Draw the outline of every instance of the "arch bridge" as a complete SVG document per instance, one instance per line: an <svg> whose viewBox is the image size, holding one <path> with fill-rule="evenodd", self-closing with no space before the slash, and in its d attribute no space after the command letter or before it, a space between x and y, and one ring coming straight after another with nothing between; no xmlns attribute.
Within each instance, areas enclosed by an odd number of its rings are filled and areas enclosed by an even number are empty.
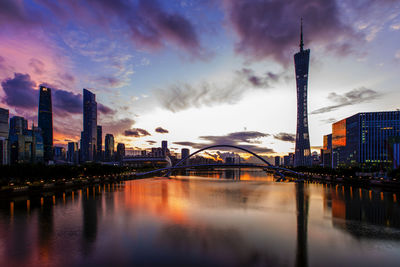
<svg viewBox="0 0 400 267"><path fill-rule="evenodd" d="M272 165L266 160L260 156L253 152L245 148L238 146L232 145L222 144L220 145L213 145L205 147L194 152L177 162L175 165L143 173L135 174L138 175L145 175L165 171L169 171L163 176L169 176L173 170L197 167L246 167L265 168L270 169L276 172L280 177L278 181L284 180L285 178L281 171L289 172L296 175L303 175L299 173L285 168ZM252 155L262 161L266 165L242 164L210 164L188 165L182 165L184 162L193 156L203 151L215 148L223 148L221 147L228 148L232 148L236 149L241 150Z"/></svg>

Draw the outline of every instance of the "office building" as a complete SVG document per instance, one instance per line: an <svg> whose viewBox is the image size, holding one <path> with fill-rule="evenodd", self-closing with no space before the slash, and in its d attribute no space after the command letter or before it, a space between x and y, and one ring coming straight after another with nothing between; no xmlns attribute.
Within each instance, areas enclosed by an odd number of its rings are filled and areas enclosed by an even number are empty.
<svg viewBox="0 0 400 267"><path fill-rule="evenodd" d="M82 161L86 162L88 161L92 161L95 159L97 140L97 104L96 99L94 94L86 89L83 89L83 121L82 144L82 148L81 146L82 154Z"/></svg>
<svg viewBox="0 0 400 267"><path fill-rule="evenodd" d="M45 86L40 86L39 98L38 117L38 125L42 132L43 141L44 149L44 160L47 162L53 159L53 128L52 109L52 105L51 88L43 87Z"/></svg>
<svg viewBox="0 0 400 267"><path fill-rule="evenodd" d="M308 124L308 117L307 100L309 64L310 54L310 49L304 50L303 33L302 25L301 23L300 44L300 51L294 55L295 69L296 78L297 96L297 121L296 140L295 147L294 166L311 166L311 159L310 146Z"/></svg>
<svg viewBox="0 0 400 267"><path fill-rule="evenodd" d="M389 146L391 138L400 136L400 111L390 111L386 112L373 112L359 113L337 122L332 125L332 167L355 165L366 167L374 165L384 167L391 166L393 162L389 154L390 151Z"/></svg>
<svg viewBox="0 0 400 267"><path fill-rule="evenodd" d="M71 163L77 164L79 161L79 156L78 143L76 142L69 142L68 144L67 157L67 161Z"/></svg>
<svg viewBox="0 0 400 267"><path fill-rule="evenodd" d="M106 134L105 139L105 161L113 161L114 157L114 138L112 134Z"/></svg>
<svg viewBox="0 0 400 267"><path fill-rule="evenodd" d="M103 160L103 156L102 145L103 147L102 140L102 126L98 125L97 128L97 145L96 150L97 148L96 157L96 161L101 161Z"/></svg>
<svg viewBox="0 0 400 267"><path fill-rule="evenodd" d="M17 163L31 163L42 162L44 158L44 145L41 128L37 128L32 125L32 129L30 131L27 127L27 120L22 117L15 116L10 119L9 139L10 151L10 163L14 164Z"/></svg>
<svg viewBox="0 0 400 267"><path fill-rule="evenodd" d="M323 140L323 149L321 149L321 165L324 167L332 167L332 134L327 134L329 135L324 135Z"/></svg>
<svg viewBox="0 0 400 267"><path fill-rule="evenodd" d="M9 164L9 147L8 143L9 127L9 110L1 108L0 109L0 165L4 165Z"/></svg>
<svg viewBox="0 0 400 267"><path fill-rule="evenodd" d="M116 160L118 161L122 161L124 159L125 155L125 144L121 143L118 143L117 146Z"/></svg>

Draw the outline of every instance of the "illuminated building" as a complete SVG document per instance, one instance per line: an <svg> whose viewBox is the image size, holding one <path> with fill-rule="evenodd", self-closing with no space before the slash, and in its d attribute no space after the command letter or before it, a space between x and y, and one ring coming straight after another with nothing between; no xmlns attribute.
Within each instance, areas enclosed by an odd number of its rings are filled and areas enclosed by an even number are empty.
<svg viewBox="0 0 400 267"><path fill-rule="evenodd" d="M321 149L321 162L323 167L332 167L332 134L327 134L329 135L324 135L323 140L323 149Z"/></svg>
<svg viewBox="0 0 400 267"><path fill-rule="evenodd" d="M301 24L300 47L300 51L294 55L295 69L296 76L297 98L297 119L296 142L295 147L294 166L311 166L311 158L308 125L307 100L307 90L309 66L310 53L310 49L304 50L302 24Z"/></svg>
<svg viewBox="0 0 400 267"><path fill-rule="evenodd" d="M52 107L51 88L43 87L45 86L40 86L39 102L38 113L38 125L42 132L44 149L44 160L47 162L53 159L53 126L52 111Z"/></svg>
<svg viewBox="0 0 400 267"><path fill-rule="evenodd" d="M378 165L380 166L385 165L387 166L392 163L389 154L389 138L400 136L400 111L389 111L387 112L375 112L359 113L337 122L332 125L332 164L334 168L341 165L360 165L365 166Z"/></svg>

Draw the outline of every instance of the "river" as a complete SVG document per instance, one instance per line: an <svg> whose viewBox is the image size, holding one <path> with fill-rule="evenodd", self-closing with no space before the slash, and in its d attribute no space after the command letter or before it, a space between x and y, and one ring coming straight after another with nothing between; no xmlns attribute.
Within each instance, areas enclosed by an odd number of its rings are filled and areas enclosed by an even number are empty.
<svg viewBox="0 0 400 267"><path fill-rule="evenodd" d="M34 197L22 197L0 200L0 266L229 266L400 266L400 207L399 202L400 193L384 192L347 186L309 183L275 182L272 176L260 170L217 170L210 172L197 172L174 176L170 179L158 177L90 187Z"/></svg>

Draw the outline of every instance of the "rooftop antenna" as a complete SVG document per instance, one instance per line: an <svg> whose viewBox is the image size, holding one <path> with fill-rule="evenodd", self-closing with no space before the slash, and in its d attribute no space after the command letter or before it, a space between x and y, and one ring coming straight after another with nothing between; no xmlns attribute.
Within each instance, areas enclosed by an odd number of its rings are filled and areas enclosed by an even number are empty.
<svg viewBox="0 0 400 267"><path fill-rule="evenodd" d="M300 51L301 51L305 50L303 49L304 45L303 38L303 18L301 18L301 26L300 41Z"/></svg>

